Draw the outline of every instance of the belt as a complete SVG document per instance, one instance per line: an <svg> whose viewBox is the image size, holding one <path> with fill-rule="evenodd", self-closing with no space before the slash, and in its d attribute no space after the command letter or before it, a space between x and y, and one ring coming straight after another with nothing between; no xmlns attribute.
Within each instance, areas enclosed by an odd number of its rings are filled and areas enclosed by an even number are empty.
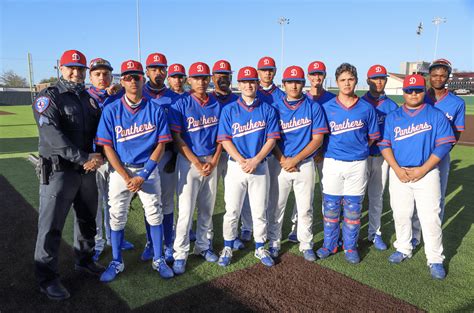
<svg viewBox="0 0 474 313"><path fill-rule="evenodd" d="M124 163L122 164L126 167L133 168L143 168L145 165L145 163L139 163L135 164L131 163Z"/></svg>
<svg viewBox="0 0 474 313"><path fill-rule="evenodd" d="M379 153L380 154L372 154L369 156L374 157L379 157L383 155Z"/></svg>

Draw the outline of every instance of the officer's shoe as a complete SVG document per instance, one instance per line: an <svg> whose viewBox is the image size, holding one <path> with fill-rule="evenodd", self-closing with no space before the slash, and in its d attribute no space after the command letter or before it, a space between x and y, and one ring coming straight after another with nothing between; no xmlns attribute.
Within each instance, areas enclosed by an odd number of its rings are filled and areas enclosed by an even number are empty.
<svg viewBox="0 0 474 313"><path fill-rule="evenodd" d="M165 259L162 257L152 261L152 268L157 271L158 271L161 277L165 279L168 279L174 277L174 273L172 269L167 265Z"/></svg>
<svg viewBox="0 0 474 313"><path fill-rule="evenodd" d="M387 246L384 242L381 236L379 235L375 235L373 241L375 249L382 251L387 250Z"/></svg>
<svg viewBox="0 0 474 313"><path fill-rule="evenodd" d="M234 241L234 242L232 250L234 251L241 250L245 249L245 246L243 242L238 238L237 237Z"/></svg>
<svg viewBox="0 0 474 313"><path fill-rule="evenodd" d="M388 258L389 262L393 264L398 264L405 260L406 259L411 258L411 255L403 254L402 252L396 251Z"/></svg>
<svg viewBox="0 0 474 313"><path fill-rule="evenodd" d="M49 285L45 287L40 287L40 291L45 294L49 299L54 300L64 300L70 298L70 294L66 288L64 287L60 281L55 281Z"/></svg>
<svg viewBox="0 0 474 313"><path fill-rule="evenodd" d="M141 255L141 260L144 261L148 261L153 259L154 255L153 247L151 242L147 242L143 251Z"/></svg>
<svg viewBox="0 0 474 313"><path fill-rule="evenodd" d="M331 255L336 253L337 251L337 247L335 247L333 251L332 251L325 247L321 247L316 251L317 257L321 259L325 259L329 257Z"/></svg>
<svg viewBox="0 0 474 313"><path fill-rule="evenodd" d="M232 255L232 249L229 247L224 247L224 248L221 253L218 261L218 265L221 266L225 267L229 265L231 263Z"/></svg>
<svg viewBox="0 0 474 313"><path fill-rule="evenodd" d="M99 260L101 253L102 255L103 250L95 250L94 255L92 258L93 261L96 262Z"/></svg>
<svg viewBox="0 0 474 313"><path fill-rule="evenodd" d="M242 230L240 237L241 240L245 242L250 242L252 238L252 232L248 230Z"/></svg>
<svg viewBox="0 0 474 313"><path fill-rule="evenodd" d="M312 249L306 249L308 250L303 250L303 253L304 259L310 262L312 262L316 261L316 255Z"/></svg>
<svg viewBox="0 0 474 313"><path fill-rule="evenodd" d="M192 242L196 241L196 235L192 229L190 229L189 232L189 238L190 242Z"/></svg>
<svg viewBox="0 0 474 313"><path fill-rule="evenodd" d="M123 272L123 271L125 267L123 262L115 261L111 261L105 272L103 272L100 278L100 281L105 282L110 282L114 280L119 273Z"/></svg>
<svg viewBox="0 0 474 313"><path fill-rule="evenodd" d="M173 271L176 275L180 275L184 273L186 268L186 260L184 259L176 259L173 264L173 268L172 266Z"/></svg>
<svg viewBox="0 0 474 313"><path fill-rule="evenodd" d="M277 247L270 247L268 251L271 257L274 259L278 258L279 254L279 250L280 251Z"/></svg>
<svg viewBox="0 0 474 313"><path fill-rule="evenodd" d="M430 272L433 279L437 279L442 280L446 277L446 273L444 267L442 263L432 263L428 266L430 267Z"/></svg>
<svg viewBox="0 0 474 313"><path fill-rule="evenodd" d="M121 245L121 250L127 251L125 250L130 250L134 249L134 245L131 242L124 240Z"/></svg>
<svg viewBox="0 0 474 313"><path fill-rule="evenodd" d="M89 262L91 263L79 264L75 264L75 270L81 272L96 276L100 276L105 270L104 266L96 262Z"/></svg>
<svg viewBox="0 0 474 313"><path fill-rule="evenodd" d="M420 241L418 239L414 238L412 238L411 241L412 249L415 250L420 243Z"/></svg>
<svg viewBox="0 0 474 313"><path fill-rule="evenodd" d="M288 235L288 241L295 243L298 243L299 242L297 236L297 232L298 231L295 230L291 231Z"/></svg>
<svg viewBox="0 0 474 313"><path fill-rule="evenodd" d="M260 247L255 250L254 256L261 261L262 264L268 267L272 267L274 265L274 261L270 255L270 253L262 247Z"/></svg>
<svg viewBox="0 0 474 313"><path fill-rule="evenodd" d="M199 253L207 262L217 262L219 258L211 249L209 249L204 251L203 251Z"/></svg>
<svg viewBox="0 0 474 313"><path fill-rule="evenodd" d="M173 248L170 246L166 246L165 244L164 249L164 258L166 262L170 264L174 262L173 252Z"/></svg>
<svg viewBox="0 0 474 313"><path fill-rule="evenodd" d="M360 262L360 258L357 250L356 250L348 249L350 250L345 250L345 257L348 262L352 264L356 264Z"/></svg>

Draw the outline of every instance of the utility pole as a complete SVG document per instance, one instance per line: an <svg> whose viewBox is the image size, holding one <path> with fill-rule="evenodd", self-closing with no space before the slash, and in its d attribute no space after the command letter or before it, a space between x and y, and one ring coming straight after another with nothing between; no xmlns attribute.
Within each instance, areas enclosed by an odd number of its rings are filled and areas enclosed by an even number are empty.
<svg viewBox="0 0 474 313"><path fill-rule="evenodd" d="M284 66L284 26L288 24L290 20L284 17L280 17L277 22L280 24L281 28L281 56L280 65L279 67L281 68L280 72L281 78L280 82L281 82L283 78Z"/></svg>
<svg viewBox="0 0 474 313"><path fill-rule="evenodd" d="M34 80L33 76L33 72L32 57L30 53L28 51L27 56L28 63L29 81L30 88L31 102L34 102L35 92L33 84Z"/></svg>
<svg viewBox="0 0 474 313"><path fill-rule="evenodd" d="M137 44L138 60L141 64L141 54L140 37L140 23L139 6L139 0L136 0L136 6L137 24Z"/></svg>
<svg viewBox="0 0 474 313"><path fill-rule="evenodd" d="M418 51L418 61L417 70L417 74L419 73L422 67L422 63L421 50L421 37L423 30L423 24L421 21L418 26L416 34L418 35L418 45L417 49Z"/></svg>
<svg viewBox="0 0 474 313"><path fill-rule="evenodd" d="M436 35L435 44L434 55L433 60L436 60L437 54L438 43L439 33L439 25L447 22L447 18L435 17L432 21L436 28Z"/></svg>

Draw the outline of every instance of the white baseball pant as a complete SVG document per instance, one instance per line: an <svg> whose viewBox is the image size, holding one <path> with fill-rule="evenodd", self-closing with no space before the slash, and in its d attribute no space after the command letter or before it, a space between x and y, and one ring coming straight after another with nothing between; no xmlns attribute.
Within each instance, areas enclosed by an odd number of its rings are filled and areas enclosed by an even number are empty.
<svg viewBox="0 0 474 313"><path fill-rule="evenodd" d="M369 156L367 160L367 173L368 181L367 185L368 205L369 224L368 229L368 240L372 241L376 235L381 235L381 217L383 209L383 195L388 175L389 166L382 156Z"/></svg>
<svg viewBox="0 0 474 313"><path fill-rule="evenodd" d="M390 201L393 212L394 222L395 222L396 240L393 246L400 252L409 255L412 253L412 219L415 206L418 214L425 244L425 252L428 263L442 263L444 259L443 251L441 221L439 216L440 210L441 189L440 186L440 174L438 168L434 168L421 179L416 182L402 183L398 178L394 171L390 168L389 181Z"/></svg>
<svg viewBox="0 0 474 313"><path fill-rule="evenodd" d="M339 196L361 196L365 194L365 189L367 185L367 160L355 161L346 161L336 160L332 158L325 158L324 162L322 183L323 187L323 193L325 194Z"/></svg>
<svg viewBox="0 0 474 313"><path fill-rule="evenodd" d="M190 248L189 231L192 226L194 211L197 206L197 215L196 240L193 253L197 254L210 248L210 242L208 237L208 233L211 225L217 190L217 171L213 170L211 174L207 177L201 176L198 170L180 153L177 158L177 170L178 174L177 183L178 211L178 215L174 245L174 259L187 259ZM201 162L211 162L212 155L200 157Z"/></svg>
<svg viewBox="0 0 474 313"><path fill-rule="evenodd" d="M96 170L96 180L98 191L98 205L96 217L96 227L95 246L95 250L102 251L105 247L106 242L111 244L110 237L110 225L109 206L108 201L109 183L109 179L110 171L109 164L110 163L106 162ZM105 240L104 237L104 230L105 232Z"/></svg>

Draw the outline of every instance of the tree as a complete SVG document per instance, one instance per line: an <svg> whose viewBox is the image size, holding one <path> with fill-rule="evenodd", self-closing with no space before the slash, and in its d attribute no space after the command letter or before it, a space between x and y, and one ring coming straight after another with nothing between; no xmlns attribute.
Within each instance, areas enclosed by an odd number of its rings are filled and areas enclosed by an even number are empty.
<svg viewBox="0 0 474 313"><path fill-rule="evenodd" d="M28 87L27 80L24 78L18 75L14 72L14 71L10 70L8 71L4 71L2 75L0 75L0 86L9 87Z"/></svg>
<svg viewBox="0 0 474 313"><path fill-rule="evenodd" d="M53 77L47 78L42 79L39 83L41 84L46 83L54 83L58 81L57 77L51 76Z"/></svg>

